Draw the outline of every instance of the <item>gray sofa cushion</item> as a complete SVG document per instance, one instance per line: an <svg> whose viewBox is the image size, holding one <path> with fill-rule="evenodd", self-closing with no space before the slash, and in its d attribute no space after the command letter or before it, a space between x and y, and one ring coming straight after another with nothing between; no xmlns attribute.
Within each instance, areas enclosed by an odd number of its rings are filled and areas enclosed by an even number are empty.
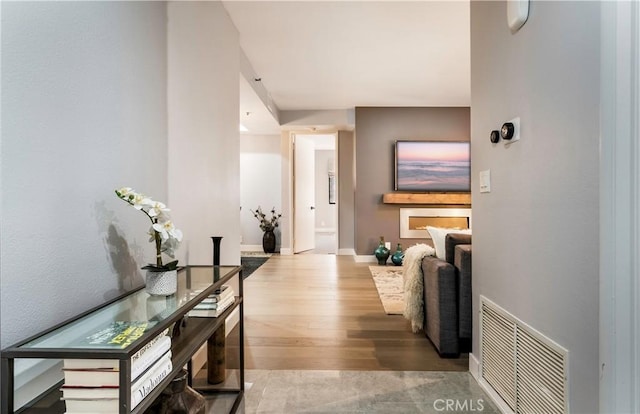
<svg viewBox="0 0 640 414"><path fill-rule="evenodd" d="M422 269L424 281L424 303L425 315L424 328L426 336L431 340L441 357L457 357L462 352L470 352L472 340L472 302L471 257L471 235L451 233L445 237L446 261L432 256L425 257L422 262Z"/></svg>
<svg viewBox="0 0 640 414"><path fill-rule="evenodd" d="M456 275L458 288L459 336L462 339L466 339L470 342L472 335L472 294L471 271L471 245L468 244L464 245L458 245L455 247L454 260L454 266L456 270ZM463 352L471 350L462 350Z"/></svg>
<svg viewBox="0 0 640 414"><path fill-rule="evenodd" d="M448 357L455 357L459 356L458 322L456 273L454 267L445 261L431 256L426 256L422 262L422 267L424 283L425 320L424 329L427 336L433 343L441 356Z"/></svg>
<svg viewBox="0 0 640 414"><path fill-rule="evenodd" d="M465 234L453 233L449 233L445 238L445 258L448 263L455 265L454 261L455 257L455 247L460 244L464 244L466 245L471 244L471 235Z"/></svg>

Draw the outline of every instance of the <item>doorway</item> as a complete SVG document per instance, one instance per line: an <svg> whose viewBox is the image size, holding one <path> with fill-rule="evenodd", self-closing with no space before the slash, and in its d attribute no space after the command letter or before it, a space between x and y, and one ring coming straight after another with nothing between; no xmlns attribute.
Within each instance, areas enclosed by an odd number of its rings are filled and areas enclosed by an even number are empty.
<svg viewBox="0 0 640 414"><path fill-rule="evenodd" d="M293 254L336 254L338 243L338 208L337 189L338 183L336 133L324 134L306 134L297 133L292 134L294 158L293 177Z"/></svg>

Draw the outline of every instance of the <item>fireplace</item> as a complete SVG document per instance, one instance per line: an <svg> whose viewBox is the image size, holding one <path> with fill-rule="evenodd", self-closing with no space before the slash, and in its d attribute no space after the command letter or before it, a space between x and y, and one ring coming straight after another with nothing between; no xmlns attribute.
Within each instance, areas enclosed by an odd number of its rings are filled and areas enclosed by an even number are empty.
<svg viewBox="0 0 640 414"><path fill-rule="evenodd" d="M471 209L455 208L400 208L400 238L404 238L427 239L431 238L426 228L427 226L464 229L471 228Z"/></svg>

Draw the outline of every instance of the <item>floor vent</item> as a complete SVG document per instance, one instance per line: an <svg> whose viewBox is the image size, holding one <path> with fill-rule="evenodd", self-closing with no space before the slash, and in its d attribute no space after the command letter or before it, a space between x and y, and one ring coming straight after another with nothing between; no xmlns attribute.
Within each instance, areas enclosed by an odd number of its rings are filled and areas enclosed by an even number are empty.
<svg viewBox="0 0 640 414"><path fill-rule="evenodd" d="M559 414L568 413L568 351L539 333L484 297L481 297L481 372L482 378L509 407L516 414L538 413Z"/></svg>

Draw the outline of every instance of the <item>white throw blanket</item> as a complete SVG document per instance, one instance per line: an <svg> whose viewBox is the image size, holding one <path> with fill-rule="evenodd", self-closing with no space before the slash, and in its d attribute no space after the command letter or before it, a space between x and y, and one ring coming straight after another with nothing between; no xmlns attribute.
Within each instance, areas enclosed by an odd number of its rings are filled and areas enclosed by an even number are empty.
<svg viewBox="0 0 640 414"><path fill-rule="evenodd" d="M405 309L403 314L405 318L411 321L412 331L417 332L423 329L424 317L424 305L423 301L424 291L424 285L421 265L422 259L426 256L435 256L435 249L425 244L417 244L408 248L405 253L404 260L405 267L403 276L404 280L404 293Z"/></svg>

